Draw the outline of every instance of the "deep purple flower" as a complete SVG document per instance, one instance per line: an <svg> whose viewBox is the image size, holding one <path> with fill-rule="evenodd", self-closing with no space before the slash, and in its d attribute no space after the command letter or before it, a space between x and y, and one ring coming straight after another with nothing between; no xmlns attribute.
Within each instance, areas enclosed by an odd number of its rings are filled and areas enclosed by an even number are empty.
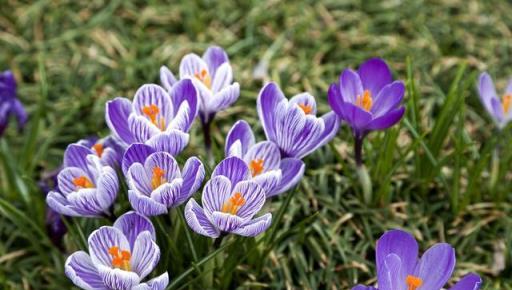
<svg viewBox="0 0 512 290"><path fill-rule="evenodd" d="M482 103L497 125L499 129L503 129L512 119L512 79L508 84L505 90L504 96L500 99L497 94L494 84L490 76L486 71L480 75L478 88L480 97Z"/></svg>
<svg viewBox="0 0 512 290"><path fill-rule="evenodd" d="M115 200L119 188L119 184L115 170L111 167L102 165L100 159L95 155L87 155L85 159L78 155L74 155L72 151L65 160L65 168L58 174L58 184L59 192L55 191L49 192L46 200L48 205L54 210L64 215L72 216L95 217L109 215L109 208Z"/></svg>
<svg viewBox="0 0 512 290"><path fill-rule="evenodd" d="M339 120L335 113L331 112L326 114L321 117L316 117L317 112L316 103L314 97L307 93L302 93L293 97L288 101L278 86L274 83L268 83L261 91L258 97L257 104L258 114L268 140L274 142L279 148L283 158L292 157L301 159L325 144L333 138L339 129Z"/></svg>
<svg viewBox="0 0 512 290"><path fill-rule="evenodd" d="M128 212L117 219L113 226L103 226L91 233L88 240L89 253L78 251L69 256L65 264L65 272L68 277L77 286L84 289L103 290L162 290L167 287L169 280L167 272L144 283L140 282L151 273L159 261L160 255L160 249L156 243L155 230L149 219L134 212Z"/></svg>
<svg viewBox="0 0 512 290"><path fill-rule="evenodd" d="M362 64L357 72L350 69L345 69L340 76L339 83L332 83L328 92L328 100L331 107L340 117L350 125L356 138L362 138L369 132L373 130L382 130L390 127L400 121L404 114L406 108L401 103L405 89L403 81L393 81L391 72L388 66L382 59L375 58L369 60Z"/></svg>
<svg viewBox="0 0 512 290"><path fill-rule="evenodd" d="M426 251L418 261L418 245L414 237L405 231L397 230L392 230L385 233L377 242L376 257L378 290L441 290L451 276L455 266L455 251L449 244L443 243L436 244ZM479 276L475 274L469 274L456 284L451 290L477 290L480 288L481 280ZM376 288L359 285L351 289L354 290L371 290Z"/></svg>
<svg viewBox="0 0 512 290"><path fill-rule="evenodd" d="M225 153L226 157L235 156L245 161L249 169L252 176L252 180L259 184L264 188L267 198L285 192L299 182L304 174L305 166L302 160L295 158L287 158L281 159L280 152L278 146L272 142L268 141L263 141L255 144L255 138L250 126L246 121L240 120L235 123L227 135L225 147Z"/></svg>
<svg viewBox="0 0 512 290"><path fill-rule="evenodd" d="M239 235L252 237L258 235L270 226L272 215L268 213L256 218L253 217L262 208L265 201L265 192L262 187L255 182L251 180L250 170L242 159L235 157L230 157L223 160L213 171L212 176L203 189L202 202L202 208L194 199L190 199L185 208L185 217L189 226L199 234L213 238L216 238L225 233L233 233Z"/></svg>
<svg viewBox="0 0 512 290"><path fill-rule="evenodd" d="M130 167L127 174L127 179L130 189L128 193L130 202L133 208L138 212L147 216L151 216L163 214L168 212L168 208L179 206L191 197L200 187L204 177L205 171L203 165L199 159L195 157L189 158L181 171L176 160L168 152L156 152L149 155L144 161L133 163Z"/></svg>
<svg viewBox="0 0 512 290"><path fill-rule="evenodd" d="M233 83L233 74L227 53L221 48L217 46L212 46L207 49L202 58L193 53L185 55L180 64L179 73L180 79L191 79L199 92L199 106L200 118L204 124L209 123L216 113L225 109L232 105L239 97L240 90L238 82ZM169 91L173 89L177 81L171 71L163 65L160 70L160 77L162 85Z"/></svg>
<svg viewBox="0 0 512 290"><path fill-rule="evenodd" d="M124 149L110 136L102 139L92 138L84 139L80 140L76 143L69 145L64 156L64 166L67 167L67 164L75 162L74 160L68 160L71 158L79 158L85 160L87 155L93 155L98 156L102 165L117 168L120 166Z"/></svg>
<svg viewBox="0 0 512 290"><path fill-rule="evenodd" d="M177 151L182 151L188 142L188 132L197 114L197 91L190 80L182 80L175 84L169 94L164 88L157 85L151 84L144 85L137 90L133 102L125 98L117 98L107 103L106 108L106 121L114 136L120 140L125 148L134 143L144 143L153 147L164 146L162 143L172 143L179 147Z"/></svg>
<svg viewBox="0 0 512 290"><path fill-rule="evenodd" d="M5 71L0 74L0 135L1 137L8 124L9 118L12 114L16 117L18 124L18 128L21 130L24 126L28 118L25 110L22 104L17 97L16 88L16 81L11 71Z"/></svg>

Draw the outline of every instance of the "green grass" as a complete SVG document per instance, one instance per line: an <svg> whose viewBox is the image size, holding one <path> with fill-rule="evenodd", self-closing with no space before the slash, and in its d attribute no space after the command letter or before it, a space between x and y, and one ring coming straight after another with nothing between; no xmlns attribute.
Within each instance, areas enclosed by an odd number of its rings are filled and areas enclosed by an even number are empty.
<svg viewBox="0 0 512 290"><path fill-rule="evenodd" d="M153 220L167 231L158 237L165 254L160 263L160 272L168 265L172 282L186 272L171 289L226 288L348 289L357 282L375 282L374 251L375 241L385 230L398 227L410 230L420 242L422 251L439 240L450 242L457 250L456 279L471 270L484 276L486 289L512 289L511 173L510 127L498 135L479 102L475 91L477 73L488 69L502 88L512 73L511 5L505 1L454 0L450 1L242 1L236 4L229 1L186 1L182 3L111 1L93 0L79 5L72 1L35 1L31 4L16 0L6 0L0 11L0 69L12 68L19 82L19 95L30 113L30 122L23 133L17 133L13 125L0 142L0 284L3 289L67 289L72 286L63 273L63 262L70 252L84 247L84 237L107 220L71 219L70 232L65 238L66 252L62 254L47 238L44 226L45 199L35 184L42 173L59 166L66 145L88 135L108 135L104 120L104 103L115 96L131 97L141 84L158 81L158 68L165 63L176 73L182 55L191 52L201 53L211 43L226 47L241 88L241 97L233 107L218 115L214 127L214 149L220 158L224 138L231 125L241 116L251 123L263 140L255 108L256 96L264 81L273 80L279 83L288 96L307 90L318 98L321 113L329 110L326 100L326 89L346 66L355 67L367 58L377 56L385 58L392 67L396 77L407 81L407 115L400 125L390 130L371 134L364 144L364 158L374 186L370 202L362 202L363 193L354 167L351 132L344 125L335 140L306 159L307 174L290 200L285 195L267 204L275 219L283 203L290 202L276 228L256 240L229 237L215 256L208 240L190 233L191 244L176 210L171 217L172 227L165 216ZM204 158L199 123L191 131L191 143L183 156L198 154ZM490 170L495 146L500 147L497 172ZM120 193L117 213L127 209L125 194ZM195 246L196 256L188 249Z"/></svg>

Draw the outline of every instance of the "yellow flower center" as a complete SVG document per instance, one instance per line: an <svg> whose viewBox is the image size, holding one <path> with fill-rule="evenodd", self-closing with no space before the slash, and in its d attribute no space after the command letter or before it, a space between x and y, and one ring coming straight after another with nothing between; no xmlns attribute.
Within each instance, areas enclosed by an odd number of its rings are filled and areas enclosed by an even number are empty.
<svg viewBox="0 0 512 290"><path fill-rule="evenodd" d="M246 202L246 201L240 192L238 192L234 194L223 204L222 211L222 212L227 213L234 215L236 215L241 206L243 206Z"/></svg>
<svg viewBox="0 0 512 290"><path fill-rule="evenodd" d="M255 159L250 161L249 167L253 177L254 177L262 173L264 169L263 165L264 161L263 159Z"/></svg>
<svg viewBox="0 0 512 290"><path fill-rule="evenodd" d="M305 114L309 114L311 113L313 109L312 106L304 104L298 104L298 106L302 109Z"/></svg>
<svg viewBox="0 0 512 290"><path fill-rule="evenodd" d="M93 145L92 148L96 153L97 156L100 157L102 156L104 149L103 144L97 143Z"/></svg>
<svg viewBox="0 0 512 290"><path fill-rule="evenodd" d="M406 278L406 283L408 286L408 290L417 290L423 283L422 279L418 277L410 275L409 274Z"/></svg>
<svg viewBox="0 0 512 290"><path fill-rule="evenodd" d="M362 95L357 96L356 102L355 104L366 111L370 111L372 107L373 103L373 99L372 98L371 93L369 90L365 90Z"/></svg>
<svg viewBox="0 0 512 290"><path fill-rule="evenodd" d="M93 188L94 186L90 179L85 176L80 176L75 178L72 181L74 185L75 185L77 190L79 189L86 188Z"/></svg>
<svg viewBox="0 0 512 290"><path fill-rule="evenodd" d="M503 95L502 102L502 106L504 113L508 113L511 107L512 103L512 94L508 94L504 96Z"/></svg>
<svg viewBox="0 0 512 290"><path fill-rule="evenodd" d="M160 186L161 185L167 182L165 178L164 179L165 172L164 170L158 167L154 167L153 170L151 182L152 188L154 190Z"/></svg>
<svg viewBox="0 0 512 290"><path fill-rule="evenodd" d="M148 106L144 106L142 109L142 113L148 117L150 121L162 131L164 131L166 127L165 120L164 118L158 116L160 112L160 111L157 105L152 104Z"/></svg>
<svg viewBox="0 0 512 290"><path fill-rule="evenodd" d="M196 72L194 75L197 79L201 81L208 89L211 89L211 84L212 80L210 75L207 71L206 69L202 69L200 72Z"/></svg>
<svg viewBox="0 0 512 290"><path fill-rule="evenodd" d="M118 246L114 246L109 248L109 253L112 257L112 265L114 268L118 268L127 271L131 271L130 258L131 260L131 254L128 250L123 250L121 251Z"/></svg>

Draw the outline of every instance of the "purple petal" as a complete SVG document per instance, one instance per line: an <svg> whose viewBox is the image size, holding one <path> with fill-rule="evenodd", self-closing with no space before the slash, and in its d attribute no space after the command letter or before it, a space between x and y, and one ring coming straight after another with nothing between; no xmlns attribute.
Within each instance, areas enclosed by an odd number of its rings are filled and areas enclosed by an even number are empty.
<svg viewBox="0 0 512 290"><path fill-rule="evenodd" d="M187 145L189 140L189 136L188 134L178 130L170 130L170 131L156 135L145 143L152 147L156 151L163 151L169 153L174 156L178 155Z"/></svg>
<svg viewBox="0 0 512 290"><path fill-rule="evenodd" d="M261 122L266 135L267 139L274 142L277 138L277 133L275 128L278 118L278 114L276 111L278 104L285 100L285 96L280 89L276 84L271 82L264 86L260 92L257 101L257 109L260 121Z"/></svg>
<svg viewBox="0 0 512 290"><path fill-rule="evenodd" d="M144 143L152 137L160 134L162 132L145 117L135 115L131 115L128 119L129 128L133 135L136 142Z"/></svg>
<svg viewBox="0 0 512 290"><path fill-rule="evenodd" d="M163 170L163 176L166 181L169 182L173 181L176 178L181 178L181 173L177 162L172 155L166 152L160 152L156 152L150 155L146 160L144 164L145 171L152 174L153 170L156 168Z"/></svg>
<svg viewBox="0 0 512 290"><path fill-rule="evenodd" d="M234 83L223 88L218 92L214 94L208 102L206 110L207 112L212 113L218 112L223 110L231 106L238 98L240 94L240 87L238 83Z"/></svg>
<svg viewBox="0 0 512 290"><path fill-rule="evenodd" d="M223 205L227 199L231 196L232 190L232 184L227 177L223 176L214 176L207 182L203 190L202 203L204 208L204 212L206 216L210 217L214 211L219 211L222 209Z"/></svg>
<svg viewBox="0 0 512 290"><path fill-rule="evenodd" d="M196 88L190 79L184 79L176 83L170 92L174 110L173 113L175 119L178 119L171 122L174 124L180 124L179 129L185 132L189 130L193 122L197 116L199 107L198 104L198 92Z"/></svg>
<svg viewBox="0 0 512 290"><path fill-rule="evenodd" d="M139 213L148 216L154 216L164 214L168 212L167 207L162 204L157 202L149 197L138 192L134 190L129 190L128 195L129 201L133 209Z"/></svg>
<svg viewBox="0 0 512 290"><path fill-rule="evenodd" d="M203 55L203 58L206 63L208 67L208 69L213 78L215 77L217 69L223 64L230 61L229 60L227 53L221 47L215 46L210 46L205 52Z"/></svg>
<svg viewBox="0 0 512 290"><path fill-rule="evenodd" d="M282 178L282 174L280 169L276 169L278 170L273 170L267 171L252 178L252 182L253 181L259 185L263 190L265 192L265 196L270 196L274 195L274 192L276 188L278 188Z"/></svg>
<svg viewBox="0 0 512 290"><path fill-rule="evenodd" d="M116 197L119 190L119 183L116 172L113 168L105 166L102 170L100 175L97 181L98 194L100 195L99 199L108 207L112 204Z"/></svg>
<svg viewBox="0 0 512 290"><path fill-rule="evenodd" d="M135 240L131 258L132 271L136 272L139 276L141 280L145 278L156 266L160 258L160 250L158 246L154 241L154 237L148 230L139 234Z"/></svg>
<svg viewBox="0 0 512 290"><path fill-rule="evenodd" d="M202 163L199 159L195 157L190 157L187 161L183 168L182 173L183 182L180 195L176 203L180 204L191 197L195 192L197 192L201 185L205 175L205 171L204 167Z"/></svg>
<svg viewBox="0 0 512 290"><path fill-rule="evenodd" d="M228 157L220 162L215 168L211 176L214 177L221 175L226 177L232 182L230 183L234 185L243 180L247 180L250 176L250 172L248 167L245 162L241 159L236 157Z"/></svg>
<svg viewBox="0 0 512 290"><path fill-rule="evenodd" d="M328 102L332 110L339 116L344 119L346 118L343 116L344 110L342 110L342 109L344 102L339 89L339 85L335 83L334 83L329 86L328 93Z"/></svg>
<svg viewBox="0 0 512 290"><path fill-rule="evenodd" d="M368 112L361 108L351 103L344 103L341 108L342 109L345 120L353 129L358 130L363 130L367 128L365 128L372 119L372 115Z"/></svg>
<svg viewBox="0 0 512 290"><path fill-rule="evenodd" d="M214 76L212 76L212 88L211 88L214 93L216 93L220 91L224 88L231 84L233 80L233 74L231 65L227 62L219 66Z"/></svg>
<svg viewBox="0 0 512 290"><path fill-rule="evenodd" d="M485 72L480 75L479 80L479 86L478 84L479 93L481 100L484 106L491 115L495 115L493 113L494 111L491 104L491 100L496 99L498 98L493 81L489 74Z"/></svg>
<svg viewBox="0 0 512 290"><path fill-rule="evenodd" d="M135 94L133 102L133 107L135 111L138 115L143 116L148 120L146 115L143 112L143 108L149 106L155 105L159 111L157 115L158 118L163 118L165 127L171 122L173 115L174 110L173 105L171 98L167 92L161 87L157 85L153 84L145 84L139 88Z"/></svg>
<svg viewBox="0 0 512 290"><path fill-rule="evenodd" d="M46 198L46 202L49 207L53 210L61 214L69 216L81 216L81 214L79 213L70 205L68 201L61 193L50 191L47 196Z"/></svg>
<svg viewBox="0 0 512 290"><path fill-rule="evenodd" d="M425 289L441 289L446 283L451 276L455 266L455 250L448 244L444 243L440 243L433 246L425 252L418 263L414 272L416 276L422 279L423 283L422 287Z"/></svg>
<svg viewBox="0 0 512 290"><path fill-rule="evenodd" d="M240 227L241 224L243 224L244 220L238 216L222 212L217 211L212 213L212 221L213 223L220 231L225 232L231 232L235 230Z"/></svg>
<svg viewBox="0 0 512 290"><path fill-rule="evenodd" d="M105 118L108 126L113 134L127 145L134 143L135 139L132 134L128 124L128 120L129 116L132 111L132 103L127 99L118 97L113 100L109 101L106 105Z"/></svg>
<svg viewBox="0 0 512 290"><path fill-rule="evenodd" d="M459 282L449 289L452 290L479 290L481 286L482 282L482 280L477 274L471 273L462 278Z"/></svg>
<svg viewBox="0 0 512 290"><path fill-rule="evenodd" d="M402 118L405 112L405 107L401 107L399 108L394 110L380 117L373 120L366 126L366 130L383 130L388 128L394 125L399 122Z"/></svg>
<svg viewBox="0 0 512 290"><path fill-rule="evenodd" d="M69 256L65 264L65 273L68 278L77 286L83 289L94 290L107 290L98 272L89 255L83 251L78 251Z"/></svg>
<svg viewBox="0 0 512 290"><path fill-rule="evenodd" d="M65 168L58 174L57 178L58 182L58 185L60 192L66 196L70 193L77 191L77 186L73 183L74 179L83 176L88 178L91 179L91 177L83 170L79 168L75 167L67 167L69 168ZM93 182L93 180L90 181Z"/></svg>
<svg viewBox="0 0 512 290"><path fill-rule="evenodd" d="M206 70L208 73L208 68L205 62L198 55L191 53L192 54L188 54L182 58L180 65L179 71L180 79L184 79L187 77L195 77L195 74L199 74L202 70Z"/></svg>
<svg viewBox="0 0 512 290"><path fill-rule="evenodd" d="M140 277L134 272L125 271L114 267L114 269L100 265L98 267L99 273L104 283L108 289L125 290L131 290L132 288L140 283Z"/></svg>
<svg viewBox="0 0 512 290"><path fill-rule="evenodd" d="M16 118L16 119L18 123L18 130L22 130L26 123L28 119L28 116L26 111L22 103L18 99L14 99L12 102L12 112Z"/></svg>
<svg viewBox="0 0 512 290"><path fill-rule="evenodd" d="M187 223L192 230L199 234L213 238L217 238L220 234L219 230L214 227L211 223L201 207L197 203L194 199L190 199L185 208L185 216Z"/></svg>
<svg viewBox="0 0 512 290"><path fill-rule="evenodd" d="M504 119L504 111L501 103L500 100L496 99L490 99L492 111L490 111L491 115L497 122L498 123L502 123Z"/></svg>
<svg viewBox="0 0 512 290"><path fill-rule="evenodd" d="M184 181L180 178L172 180L172 182L163 184L153 191L151 198L157 202L163 204L168 208L173 207L180 205L176 202L180 196L181 187L183 182Z"/></svg>
<svg viewBox="0 0 512 290"><path fill-rule="evenodd" d="M329 112L321 117L321 119L324 123L323 130L316 138L311 138L307 145L303 146L303 148L297 153L295 157L299 158L303 158L319 148L323 146L330 141L335 137L339 129L340 125L340 120L337 115L333 112Z"/></svg>
<svg viewBox="0 0 512 290"><path fill-rule="evenodd" d="M152 279L145 283L142 283L131 289L133 290L164 290L167 286L169 282L169 277L167 271L159 276Z"/></svg>
<svg viewBox="0 0 512 290"><path fill-rule="evenodd" d="M279 167L281 160L280 153L279 149L275 143L268 141L262 141L251 147L245 155L244 160L249 166L251 169L251 162L254 161L259 161L259 160L263 161L263 172L267 172L267 171L279 169Z"/></svg>
<svg viewBox="0 0 512 290"><path fill-rule="evenodd" d="M129 188L141 194L145 195L149 197L153 189L151 185L151 178L146 170L143 165L139 163L135 163L130 167L126 176L127 181Z"/></svg>
<svg viewBox="0 0 512 290"><path fill-rule="evenodd" d="M279 186L275 189L273 193L267 196L267 198L273 196L280 194L287 191L292 187L296 185L302 178L304 174L305 169L305 165L303 161L299 159L295 158L286 158L281 161L280 168L282 173L282 177Z"/></svg>
<svg viewBox="0 0 512 290"><path fill-rule="evenodd" d="M130 245L130 249L133 249L133 247L138 235L143 232L149 232L153 240L156 240L156 234L155 229L151 222L148 218L137 213L132 211L130 211L120 216L114 223L113 226L121 231L125 236L127 238Z"/></svg>
<svg viewBox="0 0 512 290"><path fill-rule="evenodd" d="M237 229L233 230L233 233L243 236L250 237L254 237L267 230L268 228L271 224L272 219L272 215L269 213L266 214L260 217L253 219L248 222L243 224L239 227Z"/></svg>
<svg viewBox="0 0 512 290"><path fill-rule="evenodd" d="M233 126L230 130L226 138L225 153L226 156L235 156L241 158L243 158L249 149L253 146L255 142L255 138L251 128L247 122L243 120L238 120ZM235 145L235 141L239 141L239 145ZM239 149L234 148L239 146Z"/></svg>
<svg viewBox="0 0 512 290"><path fill-rule="evenodd" d="M88 240L89 251L93 263L99 265L103 265L107 267L112 267L112 257L109 253L109 249L114 246L119 247L120 250L131 250L130 245L127 239L122 232L118 229L113 227L107 226L103 226L91 233Z"/></svg>
<svg viewBox="0 0 512 290"><path fill-rule="evenodd" d="M289 104L291 105L295 105L300 106L300 105L309 107L312 111L307 114L316 115L317 113L317 107L315 99L311 94L307 93L301 93L296 95L289 100Z"/></svg>
<svg viewBox="0 0 512 290"><path fill-rule="evenodd" d="M86 156L90 154L95 154L92 150L84 146L76 144L70 144L66 149L64 154L63 167L75 167L79 168L83 170L87 170L87 160Z"/></svg>
<svg viewBox="0 0 512 290"><path fill-rule="evenodd" d="M67 199L71 207L81 214L87 216L99 216L105 214L110 206L109 197L105 197L104 195L99 193L97 189L80 189L79 191L70 193L67 197Z"/></svg>
<svg viewBox="0 0 512 290"><path fill-rule="evenodd" d="M392 82L392 75L390 70L388 66L385 61L379 58L374 58L368 60L361 65L360 66L358 71L364 90L369 90L373 95L377 95L382 88Z"/></svg>
<svg viewBox="0 0 512 290"><path fill-rule="evenodd" d="M379 289L370 286L358 285L354 286L351 290L377 290Z"/></svg>
<svg viewBox="0 0 512 290"><path fill-rule="evenodd" d="M401 262L406 273L412 273L416 265L418 257L418 245L414 237L405 231L397 230L391 230L382 235L380 239L377 241L376 254L376 259L377 271L379 272L382 267L385 260L388 255L393 254L397 255L401 261Z"/></svg>
<svg viewBox="0 0 512 290"><path fill-rule="evenodd" d="M256 182L252 181L243 181L238 183L232 191L234 193L240 193L246 202L240 207L236 215L245 220L252 218L263 206L265 202L265 191Z"/></svg>
<svg viewBox="0 0 512 290"><path fill-rule="evenodd" d="M386 85L374 99L374 102L371 111L375 118L379 117L394 109L399 106L400 102L401 102L404 95L405 89L404 83L401 81L396 81L392 83L387 85Z"/></svg>
<svg viewBox="0 0 512 290"><path fill-rule="evenodd" d="M350 69L345 69L340 76L340 93L345 103L355 103L358 96L362 95L363 91L363 88L361 80L358 74L354 71Z"/></svg>
<svg viewBox="0 0 512 290"><path fill-rule="evenodd" d="M393 253L385 256L378 270L378 285L380 290L407 290L406 278L408 273L405 268L403 262L398 255Z"/></svg>
<svg viewBox="0 0 512 290"><path fill-rule="evenodd" d="M173 86L174 86L177 81L174 75L169 69L167 66L162 66L160 69L160 81L162 85L167 91L171 91Z"/></svg>
<svg viewBox="0 0 512 290"><path fill-rule="evenodd" d="M148 156L156 151L150 146L144 144L138 143L134 143L128 148L124 154L122 162L122 172L126 175L131 165L135 163L139 163L144 164L144 163Z"/></svg>

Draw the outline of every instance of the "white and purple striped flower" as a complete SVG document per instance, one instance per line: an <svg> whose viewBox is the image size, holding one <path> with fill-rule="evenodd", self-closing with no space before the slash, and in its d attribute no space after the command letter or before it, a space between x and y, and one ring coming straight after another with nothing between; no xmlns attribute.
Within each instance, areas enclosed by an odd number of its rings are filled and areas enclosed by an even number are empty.
<svg viewBox="0 0 512 290"><path fill-rule="evenodd" d="M65 168L58 175L58 186L59 192L55 191L49 192L46 199L47 203L52 209L61 214L71 216L92 217L109 216L109 208L115 200L119 187L118 179L115 171L112 167L102 165L100 159L95 155L88 155L84 158L76 152L67 152L65 160Z"/></svg>
<svg viewBox="0 0 512 290"><path fill-rule="evenodd" d="M157 277L143 283L140 282L151 273L158 263L160 256L160 250L155 241L155 230L149 219L134 212L128 212L117 219L113 226L103 226L93 232L88 238L89 253L78 251L69 256L65 264L65 272L75 285L83 289L92 290L162 290L166 288L169 282L168 272L164 273Z"/></svg>
<svg viewBox="0 0 512 290"><path fill-rule="evenodd" d="M168 212L168 208L179 206L187 200L198 190L202 183L205 173L204 166L198 158L194 157L189 158L181 171L176 160L168 152L157 152L149 154L144 160L133 163L129 168L127 174L127 179L130 189L128 193L130 202L133 208L138 212L147 216L151 216L163 214Z"/></svg>
<svg viewBox="0 0 512 290"><path fill-rule="evenodd" d="M106 121L114 136L120 140L125 148L134 143L144 143L154 147L163 146L162 144L172 143L178 153L185 147L188 142L188 131L197 115L198 110L197 101L197 91L190 80L184 80L177 82L169 93L163 88L157 85L151 84L144 85L137 90L133 102L125 98L117 98L107 103L106 108ZM176 152L168 152L172 154L176 154Z"/></svg>
<svg viewBox="0 0 512 290"><path fill-rule="evenodd" d="M68 159L72 158L79 158L85 160L87 155L93 155L98 156L102 165L117 168L120 166L123 153L123 148L110 136L102 139L92 138L84 139L80 140L76 143L69 145L64 155L64 167L68 167L68 164L76 161Z"/></svg>
<svg viewBox="0 0 512 290"><path fill-rule="evenodd" d="M267 229L271 223L272 215L268 213L256 218L253 217L260 211L264 204L265 200L265 191L258 183L252 180L249 168L243 160L237 157L230 157L225 159L215 168L211 178L204 187L202 198L202 208L194 199L190 199L185 208L185 217L188 224L196 233L213 238L218 238L222 234L231 233L243 236L253 237L258 235Z"/></svg>
<svg viewBox="0 0 512 290"><path fill-rule="evenodd" d="M510 80L508 84L502 97L500 98L497 93L492 79L488 73L485 72L480 75L479 80L478 89L481 101L485 108L493 119L500 130L504 128L512 119L512 80Z"/></svg>
<svg viewBox="0 0 512 290"><path fill-rule="evenodd" d="M245 161L249 168L252 179L263 187L266 193L267 198L283 193L298 183L304 174L305 165L301 159L291 157L282 159L277 145L269 141L263 141L255 144L255 138L250 126L246 121L240 120L235 123L229 132L226 139L225 150L226 157L235 156Z"/></svg>
<svg viewBox="0 0 512 290"><path fill-rule="evenodd" d="M232 105L238 99L240 92L240 88L238 83L233 83L233 74L227 53L221 48L217 46L212 46L207 49L202 58L193 53L185 55L180 64L179 73L180 79L191 79L199 93L199 114L203 124L209 123L212 120L216 113L225 109ZM173 90L177 81L171 71L163 65L160 70L160 77L162 85L169 91Z"/></svg>
<svg viewBox="0 0 512 290"><path fill-rule="evenodd" d="M316 117L317 109L314 97L307 93L302 93L293 97L288 101L278 86L274 83L268 83L261 91L258 97L257 104L258 114L268 140L274 142L279 148L283 158L294 157L300 159L311 153L331 140L336 134L339 128L339 119L334 112L327 113L321 117Z"/></svg>

